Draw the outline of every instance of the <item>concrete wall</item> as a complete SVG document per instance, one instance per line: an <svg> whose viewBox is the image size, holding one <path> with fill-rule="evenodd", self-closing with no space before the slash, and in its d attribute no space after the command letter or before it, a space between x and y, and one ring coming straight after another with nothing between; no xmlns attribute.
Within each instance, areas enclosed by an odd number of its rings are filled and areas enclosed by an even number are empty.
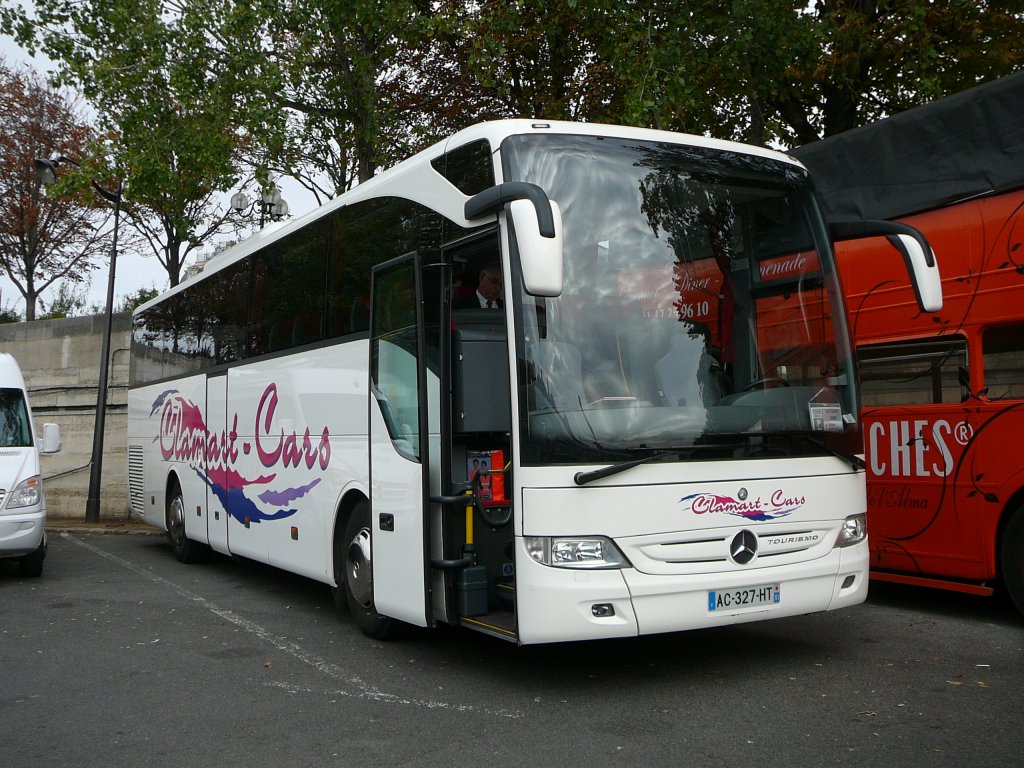
<svg viewBox="0 0 1024 768"><path fill-rule="evenodd" d="M59 453L41 457L48 515L53 518L84 518L90 471L104 316L96 316L6 324L0 324L0 350L11 353L19 363L28 387L37 434L41 435L43 422L57 423L61 428L63 448ZM127 452L126 448L127 402L131 314L123 313L113 315L111 346L112 365L109 374L100 498L100 519L124 519L128 517Z"/></svg>

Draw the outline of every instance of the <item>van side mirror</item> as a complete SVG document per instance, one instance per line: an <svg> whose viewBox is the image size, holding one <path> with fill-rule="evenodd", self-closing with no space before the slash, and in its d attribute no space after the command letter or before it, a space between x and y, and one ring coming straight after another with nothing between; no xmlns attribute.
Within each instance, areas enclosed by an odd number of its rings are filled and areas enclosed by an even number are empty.
<svg viewBox="0 0 1024 768"><path fill-rule="evenodd" d="M906 224L881 220L862 220L864 221L834 222L829 224L829 234L834 242L873 237L886 237L896 250L902 255L913 286L918 305L925 312L936 312L942 310L943 300L941 281L937 261L928 241L920 231Z"/></svg>
<svg viewBox="0 0 1024 768"><path fill-rule="evenodd" d="M562 291L562 257L563 241L560 211L556 203L551 202L542 188L534 184L523 182L507 182L484 190L468 199L465 204L465 216L469 220L496 213L509 203L509 217L515 232L526 291L533 296L558 297Z"/></svg>
<svg viewBox="0 0 1024 768"><path fill-rule="evenodd" d="M40 452L44 454L50 454L59 452L62 448L62 443L59 424L51 423L45 423L43 426L43 438Z"/></svg>

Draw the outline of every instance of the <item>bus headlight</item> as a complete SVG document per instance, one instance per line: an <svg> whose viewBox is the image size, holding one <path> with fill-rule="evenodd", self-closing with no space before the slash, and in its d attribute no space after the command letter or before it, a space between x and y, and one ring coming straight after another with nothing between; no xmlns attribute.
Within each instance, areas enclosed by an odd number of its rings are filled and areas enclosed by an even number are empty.
<svg viewBox="0 0 1024 768"><path fill-rule="evenodd" d="M608 569L629 567L628 561L609 538L601 536L587 537L525 537L525 546L531 557L540 564L554 567L583 569Z"/></svg>
<svg viewBox="0 0 1024 768"><path fill-rule="evenodd" d="M25 480L14 489L9 496L5 506L7 510L31 506L38 504L41 497L39 476L33 476Z"/></svg>
<svg viewBox="0 0 1024 768"><path fill-rule="evenodd" d="M834 547L846 547L859 543L865 539L867 534L865 514L861 513L847 517L844 521Z"/></svg>

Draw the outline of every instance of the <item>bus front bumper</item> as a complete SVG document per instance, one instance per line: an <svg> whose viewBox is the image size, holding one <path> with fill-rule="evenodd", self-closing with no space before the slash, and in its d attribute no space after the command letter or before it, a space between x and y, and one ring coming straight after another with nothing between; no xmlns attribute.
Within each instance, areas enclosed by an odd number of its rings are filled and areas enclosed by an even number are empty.
<svg viewBox="0 0 1024 768"><path fill-rule="evenodd" d="M679 631L786 617L842 608L864 602L868 587L868 549L866 541L851 547L832 549L828 555L810 561L771 568L729 573L677 576L644 574L633 568L609 570L580 570L553 568L536 562L521 548L516 580L519 642L525 644L623 637ZM778 599L767 605L732 608L719 605L712 610L709 605L710 594L734 594L778 585Z"/></svg>

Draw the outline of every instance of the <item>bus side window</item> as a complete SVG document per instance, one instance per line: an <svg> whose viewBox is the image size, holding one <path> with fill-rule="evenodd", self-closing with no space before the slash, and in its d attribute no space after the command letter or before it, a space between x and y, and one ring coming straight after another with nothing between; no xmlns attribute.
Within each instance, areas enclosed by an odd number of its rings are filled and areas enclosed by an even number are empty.
<svg viewBox="0 0 1024 768"><path fill-rule="evenodd" d="M899 405L957 403L963 401L962 370L967 370L967 341L962 337L937 337L922 340L859 347L857 353L861 370L862 405L869 407Z"/></svg>
<svg viewBox="0 0 1024 768"><path fill-rule="evenodd" d="M1024 323L986 328L983 332L982 339L984 386L984 392L990 400L999 400L1024 398Z"/></svg>

